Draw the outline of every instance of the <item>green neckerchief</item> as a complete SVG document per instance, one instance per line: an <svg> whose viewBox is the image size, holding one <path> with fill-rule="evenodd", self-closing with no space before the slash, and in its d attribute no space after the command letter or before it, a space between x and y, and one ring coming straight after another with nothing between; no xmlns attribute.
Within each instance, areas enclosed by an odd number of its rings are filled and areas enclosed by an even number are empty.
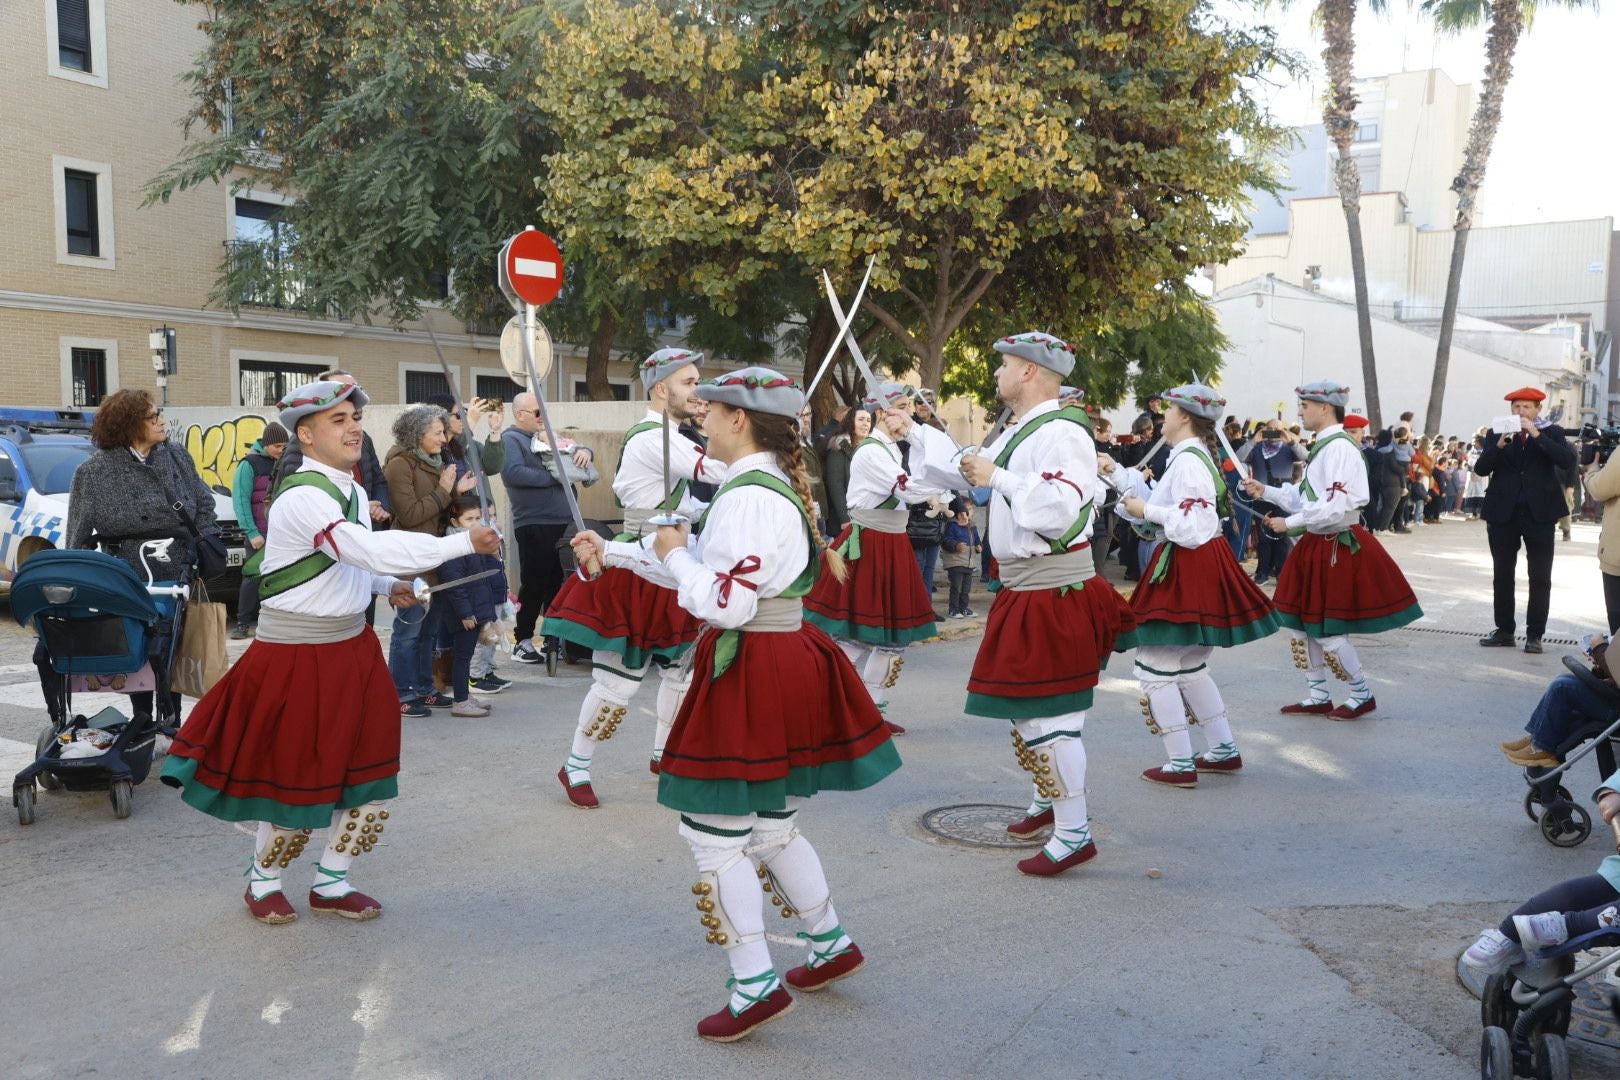
<svg viewBox="0 0 1620 1080"><path fill-rule="evenodd" d="M696 527L701 532L713 507L723 495L735 488L743 486L763 487L788 499L798 512L804 523L809 555L808 563L800 575L778 595L789 599L801 597L810 592L819 574L820 561L817 543L812 533L804 504L790 485L774 475L761 470L749 470L727 480L717 491L709 506L700 517ZM733 628L719 631L713 663L713 677L717 678L725 672L735 659L741 643L742 630Z"/></svg>
<svg viewBox="0 0 1620 1080"><path fill-rule="evenodd" d="M997 456L994 463L999 468L1006 468L1013 453L1024 440L1047 423L1060 420L1079 424L1089 432L1091 428L1090 419L1084 411L1071 405L1043 414L1026 424L1021 424L1008 443ZM1089 499L1083 505L1076 521L1057 539L1042 536L1047 541L1051 553L1058 554L1068 551L1068 546L1087 527L1094 503Z"/></svg>
<svg viewBox="0 0 1620 1080"><path fill-rule="evenodd" d="M629 443L634 437L647 431L660 430L663 426L662 421L650 421L644 420L631 427L626 433L619 450L619 461L622 462ZM674 487L657 509L667 512L673 512L679 506L689 487L689 481L683 477ZM640 538L640 534L623 533L616 539L633 541ZM615 493L614 500L616 506L623 508L623 504Z"/></svg>
<svg viewBox="0 0 1620 1080"><path fill-rule="evenodd" d="M260 601L267 599L313 580L336 564L338 560L318 549L286 566L259 576ZM351 493L346 497L329 478L315 471L300 471L287 476L276 489L277 496L294 487L313 487L331 496L340 506L347 522L359 524L359 500ZM262 556L263 548L257 554Z"/></svg>

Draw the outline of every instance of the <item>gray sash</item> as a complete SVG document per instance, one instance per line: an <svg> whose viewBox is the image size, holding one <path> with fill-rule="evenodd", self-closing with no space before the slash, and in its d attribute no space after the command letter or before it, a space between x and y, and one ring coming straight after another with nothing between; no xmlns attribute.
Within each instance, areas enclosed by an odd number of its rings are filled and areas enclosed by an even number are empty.
<svg viewBox="0 0 1620 1080"><path fill-rule="evenodd" d="M863 528L891 534L905 534L909 518L909 512L906 508L874 509L848 508L849 519Z"/></svg>
<svg viewBox="0 0 1620 1080"><path fill-rule="evenodd" d="M754 633L762 632L771 633L793 632L799 630L803 622L803 604L799 598L770 597L759 600L755 616L740 628L743 632Z"/></svg>
<svg viewBox="0 0 1620 1080"><path fill-rule="evenodd" d="M1089 546L1075 551L1039 556L1001 560L998 564L1002 586L1013 591L1033 591L1056 588L1082 583L1095 576L1095 557Z"/></svg>
<svg viewBox="0 0 1620 1080"><path fill-rule="evenodd" d="M320 644L340 642L353 638L366 628L364 611L349 615L327 616L296 613L265 606L260 609L255 636L257 640L277 644Z"/></svg>
<svg viewBox="0 0 1620 1080"><path fill-rule="evenodd" d="M622 533L629 534L637 538L643 537L646 522L649 518L660 511L655 508L644 509L625 507L623 513Z"/></svg>

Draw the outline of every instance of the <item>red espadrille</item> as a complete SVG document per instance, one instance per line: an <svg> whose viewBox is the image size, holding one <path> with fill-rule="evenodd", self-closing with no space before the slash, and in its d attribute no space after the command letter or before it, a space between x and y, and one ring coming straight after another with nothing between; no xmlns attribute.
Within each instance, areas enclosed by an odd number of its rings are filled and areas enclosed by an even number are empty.
<svg viewBox="0 0 1620 1080"><path fill-rule="evenodd" d="M1348 702L1332 710L1328 715L1332 720L1354 720L1376 709L1376 698L1369 697L1366 701L1357 706L1352 707Z"/></svg>
<svg viewBox="0 0 1620 1080"><path fill-rule="evenodd" d="M1197 784L1197 770L1191 771L1179 772L1171 770L1163 766L1158 766L1143 771L1140 777L1150 782L1178 788L1195 788Z"/></svg>
<svg viewBox="0 0 1620 1080"><path fill-rule="evenodd" d="M827 962L812 968L807 965L792 968L785 974L785 981L796 990L808 992L818 991L835 982L853 975L864 966L865 960L859 948L852 943L846 950Z"/></svg>
<svg viewBox="0 0 1620 1080"><path fill-rule="evenodd" d="M1285 715L1296 715L1300 714L1313 715L1327 715L1334 709L1331 701L1316 703L1293 702L1279 708L1279 713Z"/></svg>
<svg viewBox="0 0 1620 1080"><path fill-rule="evenodd" d="M661 765L659 759L650 759L649 764L649 771L652 775L656 776L661 773Z"/></svg>
<svg viewBox="0 0 1620 1080"><path fill-rule="evenodd" d="M730 1042L742 1039L758 1028L784 1015L793 1008L794 1001L785 988L779 985L772 993L735 1016L727 1006L698 1023L696 1032L704 1039L717 1042Z"/></svg>
<svg viewBox="0 0 1620 1080"><path fill-rule="evenodd" d="M271 925L290 923L296 920L297 914L283 893L278 891L267 894L263 899L255 900L250 886L245 893L244 897L251 916L259 922Z"/></svg>
<svg viewBox="0 0 1620 1080"><path fill-rule="evenodd" d="M1230 774L1238 772L1243 766L1241 755L1237 755L1217 761L1208 759L1203 755L1195 755L1194 761L1197 773L1221 773Z"/></svg>
<svg viewBox="0 0 1620 1080"><path fill-rule="evenodd" d="M311 890L309 897L309 904L312 911L336 914L352 920L367 920L379 917L382 913L382 908L379 902L358 891L352 891L341 897L335 898L327 898Z"/></svg>
<svg viewBox="0 0 1620 1080"><path fill-rule="evenodd" d="M891 736L896 736L905 734L907 729L899 724L885 720L885 726Z"/></svg>
<svg viewBox="0 0 1620 1080"><path fill-rule="evenodd" d="M1054 861L1043 850L1017 864L1018 869L1025 874L1033 876L1055 876L1091 860L1097 855L1097 848L1094 842L1089 842L1062 859Z"/></svg>
<svg viewBox="0 0 1620 1080"><path fill-rule="evenodd" d="M1007 826L1007 832L1014 837L1030 839L1044 829L1052 826L1054 819L1053 808L1049 807L1040 813L1032 816L1027 816L1021 820Z"/></svg>
<svg viewBox="0 0 1620 1080"><path fill-rule="evenodd" d="M567 771L565 767L559 769L557 777L562 785L566 795L571 804L579 808L589 809L598 808L600 804L589 782L578 785L570 785L567 778Z"/></svg>

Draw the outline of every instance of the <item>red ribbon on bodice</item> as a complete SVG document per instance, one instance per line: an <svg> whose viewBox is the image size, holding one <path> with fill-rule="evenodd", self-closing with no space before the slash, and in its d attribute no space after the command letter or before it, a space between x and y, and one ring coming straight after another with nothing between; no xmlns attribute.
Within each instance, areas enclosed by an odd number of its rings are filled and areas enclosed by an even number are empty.
<svg viewBox="0 0 1620 1080"><path fill-rule="evenodd" d="M1207 508L1212 505L1209 501L1201 497L1191 497L1181 501L1179 507L1185 516L1189 514L1193 509L1198 507Z"/></svg>
<svg viewBox="0 0 1620 1080"><path fill-rule="evenodd" d="M739 560L729 572L715 574L721 583L718 596L718 606L724 608L728 606L733 585L737 584L757 592L758 588L756 584L746 580L742 576L758 571L762 565L759 556L749 555Z"/></svg>
<svg viewBox="0 0 1620 1080"><path fill-rule="evenodd" d="M1345 494L1348 499L1348 491L1343 481L1335 481L1330 486L1324 496L1324 501L1330 501L1335 494Z"/></svg>
<svg viewBox="0 0 1620 1080"><path fill-rule="evenodd" d="M1040 474L1042 481L1057 481L1065 484L1073 488L1084 500L1084 494L1081 488L1071 480L1065 477L1061 470L1054 472L1044 472Z"/></svg>
<svg viewBox="0 0 1620 1080"><path fill-rule="evenodd" d="M338 519L316 533L311 546L317 550L323 541L331 546L334 557L340 557L340 551L335 539L335 529L341 525L350 523L345 519Z"/></svg>

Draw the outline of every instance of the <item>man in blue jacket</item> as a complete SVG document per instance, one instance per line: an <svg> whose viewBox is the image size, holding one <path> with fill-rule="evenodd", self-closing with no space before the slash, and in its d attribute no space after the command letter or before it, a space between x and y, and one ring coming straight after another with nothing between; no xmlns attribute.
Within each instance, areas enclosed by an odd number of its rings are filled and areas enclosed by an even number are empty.
<svg viewBox="0 0 1620 1080"><path fill-rule="evenodd" d="M562 584L563 572L557 546L572 524L567 497L557 477L533 449L534 438L543 431L537 399L527 391L513 399L513 425L502 434L504 462L500 475L510 501L512 534L517 547L520 570L519 609L516 621L514 659L523 663L538 663L542 658L531 642L538 621ZM581 469L590 468L593 453L583 446L573 453L572 464Z"/></svg>

